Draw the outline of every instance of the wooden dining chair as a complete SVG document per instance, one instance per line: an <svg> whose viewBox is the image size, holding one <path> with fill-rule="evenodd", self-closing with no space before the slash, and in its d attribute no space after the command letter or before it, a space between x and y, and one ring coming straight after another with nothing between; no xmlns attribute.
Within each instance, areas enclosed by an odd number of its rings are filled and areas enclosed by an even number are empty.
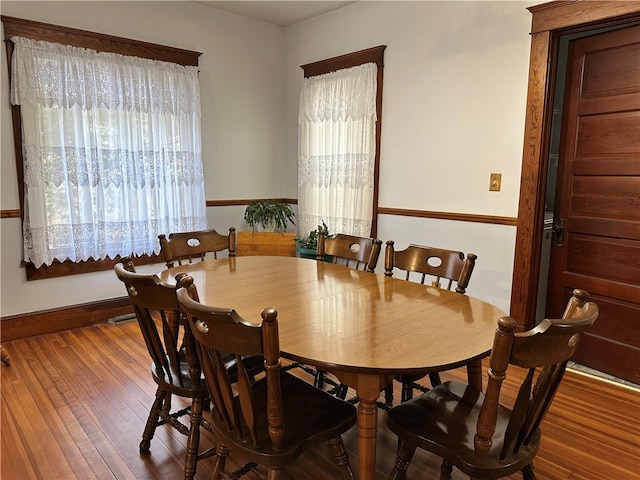
<svg viewBox="0 0 640 480"><path fill-rule="evenodd" d="M215 448L199 453L200 426L202 422L203 403L210 395L202 377L201 368L196 354L195 343L190 328L180 325L178 307L175 287L164 285L156 275L137 273L130 257L124 257L115 266L116 275L124 283L130 300L134 307L136 317L151 359L151 374L157 386L155 397L144 430L139 448L141 453L149 452L151 441L157 427L166 423L188 437L184 466L184 479L192 479L195 473L198 460L215 454ZM172 411L172 395L191 399L191 404L186 408ZM179 419L182 415L190 415L189 425L183 424Z"/></svg>
<svg viewBox="0 0 640 480"><path fill-rule="evenodd" d="M343 234L338 234L330 238L326 238L321 232L318 236L317 249L317 260L325 260L325 255L332 257L332 262L338 264L346 266L350 268L374 272L381 250L382 242L375 238L369 238Z"/></svg>
<svg viewBox="0 0 640 480"><path fill-rule="evenodd" d="M475 266L477 255L470 253L465 256L464 252L433 247L410 244L405 250L395 251L394 241L387 241L385 251L385 276L392 276L395 268L405 271L405 280L415 280L416 274L419 282L424 285L427 279L431 279L431 285L436 287L450 290L455 286L454 290L459 293L465 293Z"/></svg>
<svg viewBox="0 0 640 480"><path fill-rule="evenodd" d="M400 445L394 467L387 480L406 479L406 472L416 448L427 450L443 458L442 478L449 478L453 466L475 479L495 479L521 472L524 480L535 480L532 463L541 441L540 425L550 406L564 374L567 362L573 354L583 332L593 325L598 316L597 304L588 301L588 293L583 290L574 290L562 319L545 319L530 331L515 333L516 321L509 317L499 318L490 360L487 389L485 394L468 385L447 381L424 394L392 408L387 412L387 426L399 437ZM523 368L527 373L520 385L516 399L511 409L500 403L501 388L510 366Z"/></svg>
<svg viewBox="0 0 640 480"><path fill-rule="evenodd" d="M130 257L124 257L115 266L115 273L125 286L151 359L151 374L157 386L155 400L152 405L139 447L141 453L148 452L156 428L166 423L188 437L185 458L185 479L193 478L198 460L215 454L215 448L199 453L199 426L211 429L210 424L202 418L203 403L209 396L195 348L195 342L188 323L183 323L183 315L179 312L175 288L162 283L156 275L137 273ZM243 366L253 377L263 371L263 357L243 357ZM233 381L237 379L236 356L227 354L223 359ZM191 405L185 408L172 411L172 394L191 400ZM185 415L190 415L188 427L178 419ZM178 278L185 274L178 274Z"/></svg>
<svg viewBox="0 0 640 480"><path fill-rule="evenodd" d="M329 239L325 236L324 232L320 231L317 238L317 245L316 260L325 262L329 259L332 263L363 271L374 272L380 255L382 242L378 239L362 237L344 234L337 234ZM332 386L332 392L337 396L344 399L347 393L347 386L327 377L325 372L321 370L316 370L314 383L319 388L323 389L326 382Z"/></svg>
<svg viewBox="0 0 640 480"><path fill-rule="evenodd" d="M228 235L221 235L214 229L198 231L172 233L167 237L164 233L158 236L162 255L168 268L185 263L191 263L195 260L200 261L205 259L205 255L209 253L213 253L213 258L217 258L217 253L223 251L227 250L230 257L235 256L237 248L236 231L234 227L230 227Z"/></svg>
<svg viewBox="0 0 640 480"><path fill-rule="evenodd" d="M431 286L439 288L452 289L461 294L465 293L475 266L477 255L470 253L465 256L463 252L419 245L410 245L404 250L396 251L394 247L394 241L387 241L385 251L385 275L392 277L395 269L405 270L405 280L414 281L424 284L426 280L431 280ZM427 388L417 382L425 375L402 375L396 378L402 385L401 401L404 402L412 398L414 389L425 393ZM385 389L385 405L391 405L393 398L393 390L392 386ZM442 383L439 374L435 372L429 374L431 385L436 386ZM481 359L471 365L471 369L481 370Z"/></svg>
<svg viewBox="0 0 640 480"><path fill-rule="evenodd" d="M340 400L281 369L277 313L274 308L265 308L261 314L262 320L254 323L240 317L235 310L214 307L201 304L192 277L186 276L180 280L177 296L180 308L187 314L197 345L211 399L211 414L214 432L218 440L216 460L211 479L236 478L260 465L267 468L267 480L283 479L283 467L294 461L304 452L322 442L328 442L340 472L340 478L351 480L353 476L341 436L356 423L356 410L354 406ZM253 383L239 361L237 388L233 388L221 355L222 351L242 355L264 355L265 376ZM226 472L226 459L231 451L249 462L235 472Z"/></svg>

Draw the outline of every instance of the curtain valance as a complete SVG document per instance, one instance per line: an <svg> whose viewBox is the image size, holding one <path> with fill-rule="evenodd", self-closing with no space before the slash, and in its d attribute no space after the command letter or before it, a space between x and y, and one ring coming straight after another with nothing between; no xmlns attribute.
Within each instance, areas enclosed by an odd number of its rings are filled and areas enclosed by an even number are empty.
<svg viewBox="0 0 640 480"><path fill-rule="evenodd" d="M200 104L197 67L177 65L172 63L126 56L108 52L98 52L94 50L13 36L14 50L12 61L12 85L11 100L14 105L33 102L45 107L71 108L76 106L86 110L97 108L142 112L150 112L192 115L200 115Z"/></svg>
<svg viewBox="0 0 640 480"><path fill-rule="evenodd" d="M310 121L315 122L329 120L336 121L340 120L369 118L376 121L377 65L373 63L368 63L362 65L308 78L303 82L300 96L299 113L299 122Z"/></svg>

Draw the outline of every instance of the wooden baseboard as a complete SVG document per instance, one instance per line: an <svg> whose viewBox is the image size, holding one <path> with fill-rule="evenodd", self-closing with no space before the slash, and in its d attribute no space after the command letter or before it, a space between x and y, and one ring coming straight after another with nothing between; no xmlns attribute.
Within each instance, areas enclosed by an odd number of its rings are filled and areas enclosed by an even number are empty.
<svg viewBox="0 0 640 480"><path fill-rule="evenodd" d="M99 323L104 323L110 318L117 316L133 313L133 308L127 296L113 299L93 302L72 306L2 317L0 321L0 337L3 342L25 338L37 335L87 326Z"/></svg>

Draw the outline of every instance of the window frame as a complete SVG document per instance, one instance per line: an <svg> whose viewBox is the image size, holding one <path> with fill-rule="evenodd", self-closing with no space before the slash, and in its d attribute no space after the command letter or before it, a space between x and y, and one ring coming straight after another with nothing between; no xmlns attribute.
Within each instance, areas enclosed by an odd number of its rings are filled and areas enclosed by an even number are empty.
<svg viewBox="0 0 640 480"><path fill-rule="evenodd" d="M372 212L372 223L370 235L374 238L377 237L378 216L378 212L380 156L382 113L383 74L384 68L384 52L386 45L378 46L319 61L303 65L301 67L304 73L304 78L307 78L324 74L339 70L353 67L368 63L375 63L377 67L376 115L377 114L375 141L374 186Z"/></svg>
<svg viewBox="0 0 640 480"><path fill-rule="evenodd" d="M174 63L186 66L198 66L198 59L203 53L94 32L2 15L0 19L4 25L4 40L6 49L9 75L11 79L11 63L14 47L11 37L19 36L37 40L91 49L101 52L108 52ZM21 261L26 270L27 280L35 280L112 269L114 264L119 261L119 257L115 259L94 260L75 262L67 260L63 262L55 261L52 265L36 268L32 263ZM20 105L11 105L12 123L21 220L24 221L24 177L22 147L22 125ZM136 264L158 263L162 261L159 255L145 255L136 258Z"/></svg>

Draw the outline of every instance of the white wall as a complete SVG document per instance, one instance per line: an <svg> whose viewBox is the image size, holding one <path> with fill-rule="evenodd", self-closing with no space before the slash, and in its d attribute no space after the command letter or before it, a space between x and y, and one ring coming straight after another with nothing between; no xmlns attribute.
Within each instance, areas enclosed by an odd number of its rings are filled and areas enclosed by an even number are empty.
<svg viewBox="0 0 640 480"><path fill-rule="evenodd" d="M513 217L517 215L523 140L530 40L530 15L523 2L411 2L390 1L386 2L358 2L336 11L286 28L287 196L296 196L295 168L298 96L303 75L300 65L380 45L386 45L384 77L379 206L386 207ZM412 242L476 253L479 259L467 292L509 310L516 227L380 215L378 237L384 241L392 239L400 250ZM503 173L501 192L488 192L490 172Z"/></svg>
<svg viewBox="0 0 640 480"><path fill-rule="evenodd" d="M23 18L203 52L200 59L203 155L207 200L282 197L284 193L284 106L284 31L282 27L252 20L190 2L19 2L1 1L0 12L4 15ZM19 219L2 219L0 223L1 235L1 294L0 311L3 316L123 296L125 292L112 271L27 282L24 269L20 268L21 252L21 224ZM3 47L0 60L1 132L1 210L19 209L7 79L6 53ZM208 209L209 226L225 231L231 224L239 227L244 208Z"/></svg>
<svg viewBox="0 0 640 480"><path fill-rule="evenodd" d="M207 199L235 199L269 197L297 197L297 106L302 73L300 65L385 43L385 66L381 160L380 206L515 217L517 213L528 70L530 17L524 2L440 2L362 1L284 29L188 2L1 2L1 14L46 22L200 51L203 145ZM395 240L398 249L415 242L477 253L479 258L468 292L508 310L516 227L381 215L378 237ZM111 271L28 282L20 266L21 246L20 219L2 219L0 223L1 316L123 296L122 288ZM0 94L2 98L1 209L19 208L10 122L5 51L1 49ZM231 225L241 226L243 207L208 208L209 225L223 231ZM503 172L501 193L488 192L489 173Z"/></svg>

